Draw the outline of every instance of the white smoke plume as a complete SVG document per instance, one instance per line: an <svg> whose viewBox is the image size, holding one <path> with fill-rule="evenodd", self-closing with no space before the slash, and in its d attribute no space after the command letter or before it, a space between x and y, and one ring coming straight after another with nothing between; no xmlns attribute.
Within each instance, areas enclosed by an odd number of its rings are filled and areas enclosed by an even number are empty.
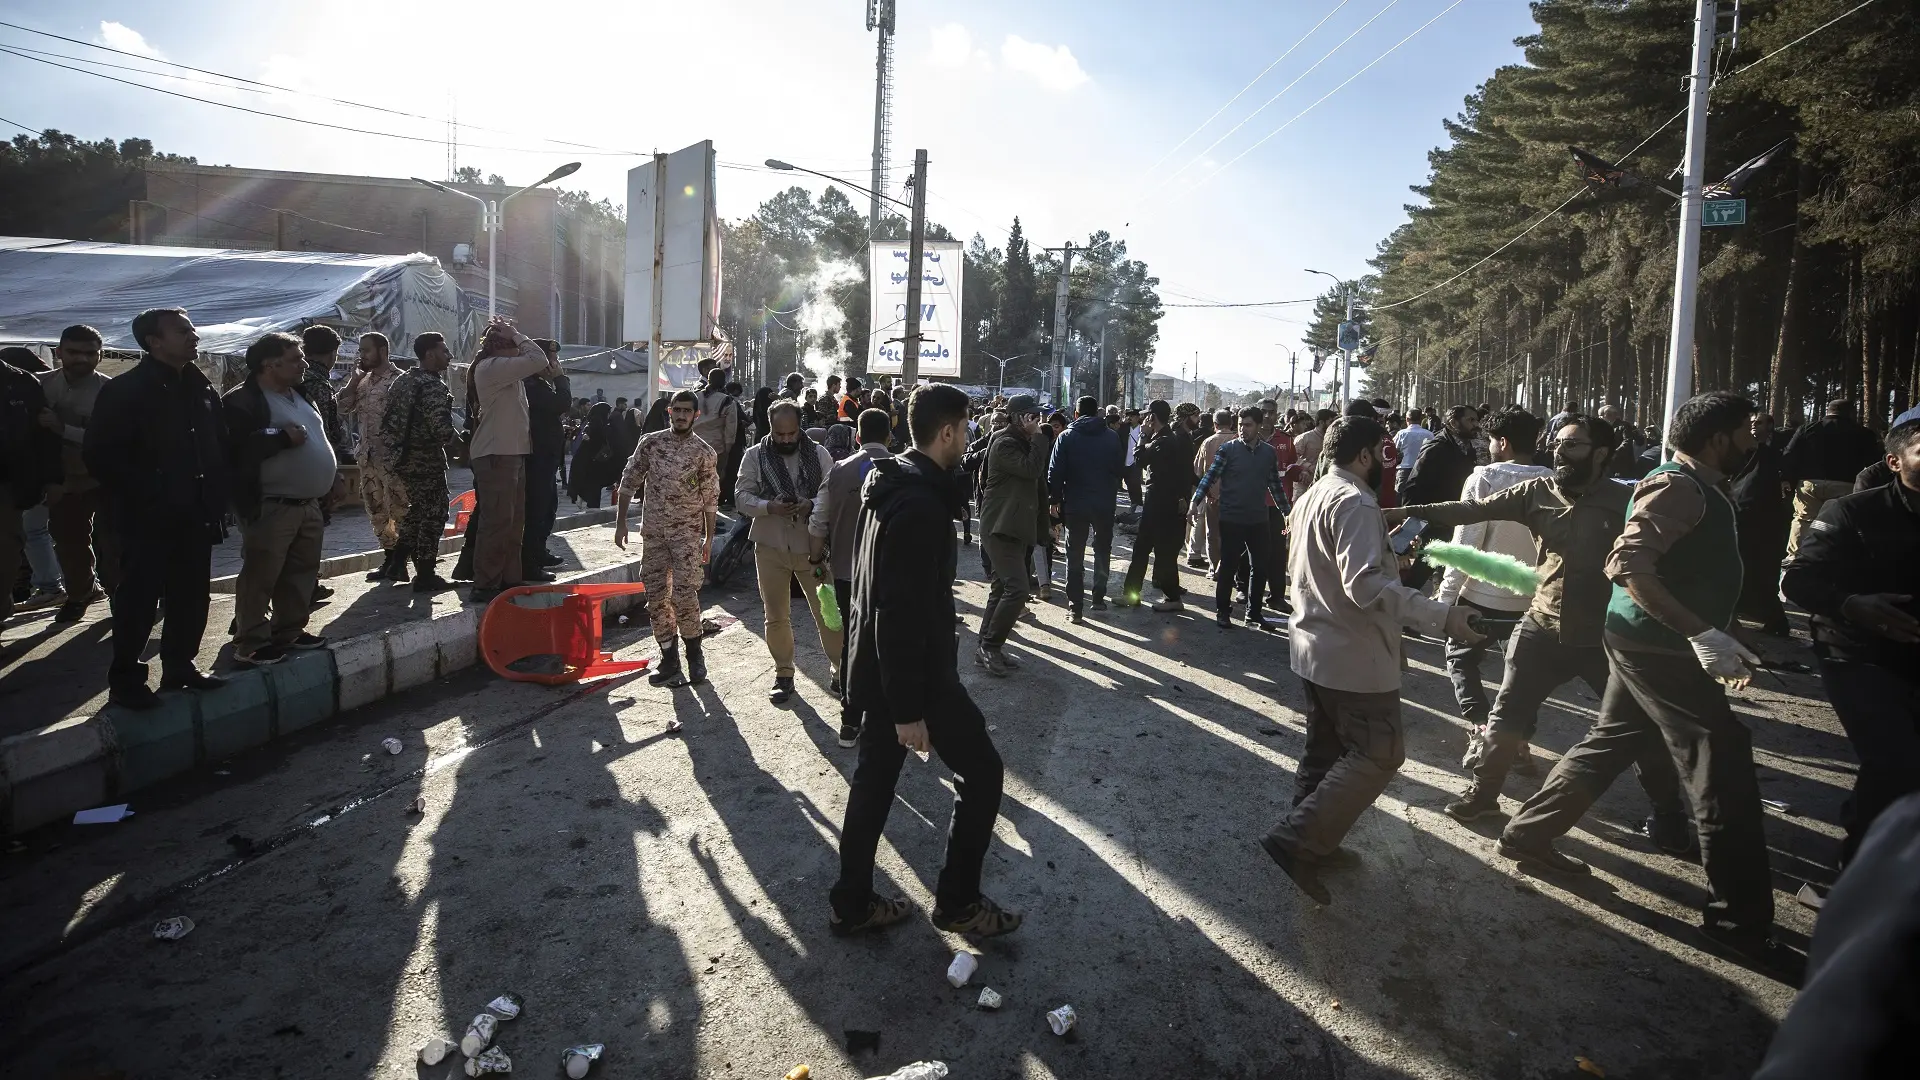
<svg viewBox="0 0 1920 1080"><path fill-rule="evenodd" d="M810 275L793 280L790 295L805 297L804 306L792 316L794 325L805 333L806 350L800 367L812 386L822 387L827 376L841 371L847 365L846 317L833 295L833 290L862 279L863 269L851 261L830 261L819 263ZM827 345L829 338L834 342L830 350Z"/></svg>

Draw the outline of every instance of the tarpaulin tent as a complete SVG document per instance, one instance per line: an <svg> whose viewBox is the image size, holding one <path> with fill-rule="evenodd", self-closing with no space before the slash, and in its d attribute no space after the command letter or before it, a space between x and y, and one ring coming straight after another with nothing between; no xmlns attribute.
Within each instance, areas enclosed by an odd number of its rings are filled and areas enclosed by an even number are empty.
<svg viewBox="0 0 1920 1080"><path fill-rule="evenodd" d="M155 307L182 307L189 312L201 337L201 351L218 356L238 356L262 334L321 322L349 332L379 331L390 337L396 356L411 356L413 337L430 330L444 334L455 355L472 355L485 323L484 299L477 303L431 256L235 250L118 244L0 236L0 342L54 342L64 327L82 322L100 330L109 347L135 349L130 322L140 311Z"/></svg>

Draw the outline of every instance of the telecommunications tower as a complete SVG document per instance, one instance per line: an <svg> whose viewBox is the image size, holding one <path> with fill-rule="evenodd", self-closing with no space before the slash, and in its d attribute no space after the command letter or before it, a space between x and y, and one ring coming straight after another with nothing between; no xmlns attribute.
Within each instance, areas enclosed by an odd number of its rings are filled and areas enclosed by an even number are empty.
<svg viewBox="0 0 1920 1080"><path fill-rule="evenodd" d="M866 26L869 31L878 30L875 110L869 226L870 239L878 235L880 222L882 193L887 190L888 154L890 135L893 70L893 42L895 31L895 0L867 0Z"/></svg>

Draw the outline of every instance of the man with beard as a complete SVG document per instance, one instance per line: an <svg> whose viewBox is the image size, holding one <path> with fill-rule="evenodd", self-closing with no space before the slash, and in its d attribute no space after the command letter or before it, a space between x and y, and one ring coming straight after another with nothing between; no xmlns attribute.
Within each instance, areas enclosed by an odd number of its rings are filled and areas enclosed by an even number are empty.
<svg viewBox="0 0 1920 1080"><path fill-rule="evenodd" d="M1471 407L1460 405L1448 410L1442 433L1425 441L1410 471L1404 488L1398 491L1399 501L1406 504L1439 502L1457 499L1476 464L1477 456L1474 440L1479 430L1479 416ZM1441 534L1436 531L1429 535L1437 537Z"/></svg>
<svg viewBox="0 0 1920 1080"><path fill-rule="evenodd" d="M649 676L649 683L676 687L706 682L707 673L701 646L699 591L715 527L719 492L717 454L692 432L698 408L696 395L684 389L672 396L668 406L669 428L643 436L628 461L618 489L614 543L623 549L627 546L629 506L635 492L642 492L640 577L644 586L649 618L661 652L661 661ZM686 667L682 667L680 643L685 641Z"/></svg>
<svg viewBox="0 0 1920 1080"><path fill-rule="evenodd" d="M768 700L783 705L795 690L794 641L791 620L791 587L799 579L829 663L832 684L837 694L841 679L842 631L826 626L816 588L827 579L824 569L810 559L813 543L807 526L824 479L834 464L830 454L801 431L800 407L789 401L775 401L769 408L770 433L744 457L734 496L737 508L750 519L759 590L765 611L764 637L777 669Z"/></svg>
<svg viewBox="0 0 1920 1080"><path fill-rule="evenodd" d="M1537 551L1537 587L1526 614L1509 641L1503 678L1482 744L1463 762L1475 774L1470 788L1444 810L1463 822L1498 815L1500 789L1534 736L1540 707L1551 693L1576 676L1584 680L1597 698L1606 698L1610 666L1603 646L1606 612L1613 588L1606 574L1606 561L1626 521L1630 490L1608 478L1615 433L1605 421L1575 413L1551 437L1552 476L1529 479L1480 499L1408 506L1384 512L1389 527L1414 516L1442 529L1498 521L1518 522L1531 530ZM1654 811L1644 828L1664 851L1682 855L1692 847L1677 775L1664 745L1643 745L1633 763Z"/></svg>
<svg viewBox="0 0 1920 1080"><path fill-rule="evenodd" d="M875 858L907 751L934 752L953 773L954 809L931 919L935 929L982 939L1017 931L1022 920L981 893L981 875L1002 797L1003 765L985 720L958 677L954 595L956 552L951 521L960 508L954 471L964 449L968 399L957 387L933 385L916 388L908 407L914 447L899 456L875 461L863 491L850 618L849 698L866 716L840 835L840 874L830 892L832 934L846 936L879 930L905 920L916 910L910 900L877 896L872 888ZM1019 394L1013 407L1038 407L1031 397Z"/></svg>
<svg viewBox="0 0 1920 1080"><path fill-rule="evenodd" d="M1038 521L1043 510L1039 495L1049 447L1040 442L1041 412L1038 399L1032 394L1015 394L1006 404L1007 426L992 436L984 466L984 492L981 511L982 556L992 580L979 631L974 662L996 677L1003 677L1019 666L1004 654L1004 643L1029 600L1028 553L1036 541Z"/></svg>
<svg viewBox="0 0 1920 1080"><path fill-rule="evenodd" d="M399 543L399 528L407 507L405 485L393 468L391 455L379 432L389 394L402 370L390 360L390 343L383 333L369 332L359 337L356 369L337 399L337 406L355 419L359 432L359 473L361 500L375 539L387 553L383 565L369 575L368 580L408 581L407 552Z"/></svg>
<svg viewBox="0 0 1920 1080"><path fill-rule="evenodd" d="M1142 439L1135 456L1145 472L1144 507L1125 580L1123 599L1127 606L1138 606L1150 556L1153 561L1153 581L1164 595L1153 607L1156 612L1169 613L1183 611L1183 588L1180 581L1180 545L1186 534L1186 513L1193 486L1191 475L1192 446L1181 426L1173 421L1171 404L1162 399L1151 402L1143 419Z"/></svg>
<svg viewBox="0 0 1920 1080"><path fill-rule="evenodd" d="M1262 617L1269 553L1267 536L1269 499L1285 511L1289 508L1282 484L1277 457L1271 445L1262 438L1264 415L1256 405L1242 409L1238 418L1238 437L1220 444L1194 494L1189 514L1198 519L1210 490L1217 491L1223 564L1216 569L1216 622L1222 628L1231 627L1233 583L1243 565L1249 573L1246 616L1249 628L1270 630Z"/></svg>
<svg viewBox="0 0 1920 1080"><path fill-rule="evenodd" d="M1605 644L1612 675L1595 724L1505 827L1499 853L1536 868L1564 873L1589 873L1586 864L1553 849L1551 841L1571 829L1621 770L1656 746L1669 750L1682 769L1692 800L1710 898L1703 911L1701 934L1776 971L1793 963L1772 938L1773 893L1751 734L1730 708L1724 685L1745 686L1759 660L1730 633L1742 579L1734 510L1725 479L1754 449L1748 420L1756 408L1737 394L1722 391L1699 395L1680 406L1668 432L1675 455L1638 482L1625 526L1606 563L1613 588L1607 614Z"/></svg>
<svg viewBox="0 0 1920 1080"><path fill-rule="evenodd" d="M412 588L417 592L428 593L452 588L452 584L434 572L449 507L446 446L454 437L451 392L443 376L451 361L451 352L441 334L427 331L414 340L416 366L398 375L389 387L375 439L384 444L383 457L404 487L406 509L397 530L395 563L413 562Z"/></svg>
<svg viewBox="0 0 1920 1080"><path fill-rule="evenodd" d="M1444 605L1402 585L1374 491L1382 479L1385 428L1373 418L1345 417L1327 432L1330 471L1303 494L1292 517L1295 535L1289 556L1294 608L1290 637L1290 662L1307 695L1309 732L1297 774L1293 807L1259 842L1306 895L1325 905L1332 900L1319 875L1323 868L1350 865L1358 858L1339 845L1358 818L1385 789L1405 759L1400 703L1402 628L1410 626L1472 644L1482 636L1469 625L1471 609Z"/></svg>
<svg viewBox="0 0 1920 1080"><path fill-rule="evenodd" d="M98 331L87 325L76 325L64 329L54 354L59 367L39 378L52 418L60 436L64 479L59 495L49 504L49 526L68 596L52 621L58 624L80 621L89 605L113 592L120 578L119 545L107 508L105 491L88 473L81 451L99 393L110 380L96 370L104 342Z"/></svg>

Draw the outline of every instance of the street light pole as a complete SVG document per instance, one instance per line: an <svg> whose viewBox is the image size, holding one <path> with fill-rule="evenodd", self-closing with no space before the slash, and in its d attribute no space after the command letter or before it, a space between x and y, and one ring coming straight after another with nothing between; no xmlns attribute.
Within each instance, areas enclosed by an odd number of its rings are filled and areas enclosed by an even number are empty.
<svg viewBox="0 0 1920 1080"><path fill-rule="evenodd" d="M928 158L925 149L916 149L915 156L911 225L908 260L909 268L901 378L910 391L918 384L921 346L921 304L925 234L926 183Z"/></svg>
<svg viewBox="0 0 1920 1080"><path fill-rule="evenodd" d="M1351 399L1351 371L1352 351L1341 347L1340 380L1341 408ZM1350 324L1353 320L1354 308L1354 299L1351 285L1332 273L1310 269L1306 269L1305 272L1331 278L1339 285L1344 295L1345 303L1345 321ZM1336 346L1340 345L1336 334Z"/></svg>
<svg viewBox="0 0 1920 1080"><path fill-rule="evenodd" d="M1675 282L1662 430L1669 432L1680 404L1691 396L1697 287L1703 210L1703 175L1711 65L1717 27L1717 6L1714 0L1697 0L1692 74L1690 78L1687 138L1684 156Z"/></svg>
<svg viewBox="0 0 1920 1080"><path fill-rule="evenodd" d="M557 168L535 183L519 189L496 201L482 199L478 196L429 180L417 177L412 178L416 182L437 190L472 200L481 206L481 229L488 237L488 315L490 321L497 314L497 296L496 273L499 237L503 229L504 206L513 198L553 181L572 174L581 167L581 162L572 162ZM555 322L557 330L558 320L556 312Z"/></svg>
<svg viewBox="0 0 1920 1080"><path fill-rule="evenodd" d="M986 351L982 350L983 355L998 362L999 368L999 382L997 388L997 395L1004 396L1004 383L1006 367L1010 361L1024 358L1026 354L1019 354L1009 357L1001 357Z"/></svg>
<svg viewBox="0 0 1920 1080"><path fill-rule="evenodd" d="M1295 349L1283 343L1276 343L1276 347L1287 349L1289 356L1288 410L1297 408L1296 393L1297 354Z"/></svg>

